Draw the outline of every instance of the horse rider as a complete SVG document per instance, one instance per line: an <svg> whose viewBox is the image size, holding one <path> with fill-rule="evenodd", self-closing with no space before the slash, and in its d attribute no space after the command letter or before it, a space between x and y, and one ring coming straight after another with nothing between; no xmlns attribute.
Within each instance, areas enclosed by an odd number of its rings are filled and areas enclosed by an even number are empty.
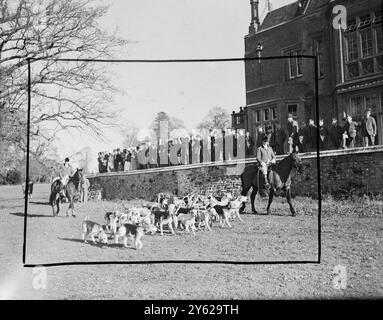
<svg viewBox="0 0 383 320"><path fill-rule="evenodd" d="M267 175L269 166L276 163L276 159L275 154L273 150L269 145L269 141L268 136L264 136L262 139L262 143L260 147L257 148L257 158L259 165L259 169L262 173L264 175L265 183L265 187L266 189L270 189L270 184L269 184Z"/></svg>
<svg viewBox="0 0 383 320"><path fill-rule="evenodd" d="M65 190L65 186L66 186L68 182L70 177L73 176L74 172L73 168L69 162L70 162L70 158L66 157L64 162L60 167L59 174L62 184L63 182L63 187L62 194L64 198L66 198L64 190Z"/></svg>

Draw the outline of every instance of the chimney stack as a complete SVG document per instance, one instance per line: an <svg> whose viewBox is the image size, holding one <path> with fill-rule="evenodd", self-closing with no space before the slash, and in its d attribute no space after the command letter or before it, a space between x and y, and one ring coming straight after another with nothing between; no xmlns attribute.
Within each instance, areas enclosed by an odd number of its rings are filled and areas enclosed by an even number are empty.
<svg viewBox="0 0 383 320"><path fill-rule="evenodd" d="M259 13L259 0L250 0L251 10L251 22L249 28L249 35L256 34L254 33L258 32L260 26Z"/></svg>

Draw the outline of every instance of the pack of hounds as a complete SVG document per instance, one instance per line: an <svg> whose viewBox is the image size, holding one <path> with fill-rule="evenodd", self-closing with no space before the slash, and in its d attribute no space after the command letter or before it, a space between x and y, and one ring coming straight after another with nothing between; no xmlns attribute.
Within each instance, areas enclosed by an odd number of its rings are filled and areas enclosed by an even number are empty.
<svg viewBox="0 0 383 320"><path fill-rule="evenodd" d="M95 237L97 237L99 242L103 244L108 244L108 234L113 238L116 245L122 237L123 241L123 245L128 248L128 237L132 240L136 249L143 248L142 237L146 234L154 235L159 231L162 236L164 235L164 226L167 226L169 231L175 236L178 230L186 231L188 233L196 234L196 230L202 230L211 231L214 221L218 222L223 229L226 224L229 228L232 228L230 221L238 218L241 222L243 221L240 215L240 208L247 198L242 195L235 199L229 194L221 198L210 196L192 194L183 198L179 198L171 194L163 193L159 193L155 202L144 202L141 207L128 208L123 203L113 211L105 211L105 226L89 220L87 215L82 224L82 238L86 244L88 236L92 239L93 243L97 243Z"/></svg>

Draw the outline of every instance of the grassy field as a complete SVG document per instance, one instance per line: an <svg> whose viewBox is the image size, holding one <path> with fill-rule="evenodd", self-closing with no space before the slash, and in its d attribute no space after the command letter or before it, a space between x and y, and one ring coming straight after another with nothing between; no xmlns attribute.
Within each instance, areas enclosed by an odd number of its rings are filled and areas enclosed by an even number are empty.
<svg viewBox="0 0 383 320"><path fill-rule="evenodd" d="M7 299L164 299L263 299L374 297L383 297L382 244L383 220L383 202L364 199L354 202L339 202L327 197L322 204L322 260L320 264L268 265L186 264L94 265L48 267L47 272L47 288L38 290L33 289L35 275L32 268L22 268L22 248L24 205L20 186L5 186L0 189L0 298ZM318 204L316 200L305 198L294 198L298 216L291 217L285 200L277 198L272 207L273 211L271 216L243 214L244 222L234 221L232 229L222 228L216 222L212 231L198 231L196 236L180 232L175 236L167 233L162 238L159 234L145 236L143 240L144 246L142 250L111 244L107 246L84 244L81 239L81 222L87 214L96 222L103 222L104 208L114 208L115 202L90 202L76 205L77 218L65 218L66 203L59 217L53 218L51 209L47 203L49 192L49 185L35 185L34 195L29 203L27 233L27 250L26 263L36 264L77 261L139 261L162 260L243 261L277 261L316 260L318 252L317 241L318 222L317 218ZM336 289L333 284L334 268L339 265L346 267L346 289ZM260 211L264 213L266 204L264 200L256 200ZM132 201L129 205L138 205L140 200Z"/></svg>

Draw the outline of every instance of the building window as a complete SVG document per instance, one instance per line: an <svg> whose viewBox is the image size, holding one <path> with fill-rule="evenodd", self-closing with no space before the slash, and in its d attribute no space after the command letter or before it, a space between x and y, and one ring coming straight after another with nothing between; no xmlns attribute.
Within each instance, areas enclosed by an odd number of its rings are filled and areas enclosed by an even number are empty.
<svg viewBox="0 0 383 320"><path fill-rule="evenodd" d="M264 112L264 120L267 121L270 119L269 114L269 109L265 109L263 110Z"/></svg>
<svg viewBox="0 0 383 320"><path fill-rule="evenodd" d="M289 69L289 78L291 79L295 77L295 59L291 56L293 56L293 52L290 52L289 54L290 58L288 59Z"/></svg>
<svg viewBox="0 0 383 320"><path fill-rule="evenodd" d="M373 59L371 58L372 59L367 59L362 61L362 68L363 74L370 74L374 72L374 70Z"/></svg>
<svg viewBox="0 0 383 320"><path fill-rule="evenodd" d="M369 57L373 55L373 46L371 29L370 28L368 29L364 29L364 30L360 32L361 39L362 57L362 58Z"/></svg>
<svg viewBox="0 0 383 320"><path fill-rule="evenodd" d="M271 118L272 120L276 120L277 118L277 111L276 107L272 107L274 108L271 108Z"/></svg>
<svg viewBox="0 0 383 320"><path fill-rule="evenodd" d="M287 106L288 110L288 114L292 114L293 118L297 118L298 105L296 104L288 104Z"/></svg>
<svg viewBox="0 0 383 320"><path fill-rule="evenodd" d="M358 116L361 112L362 108L362 97L358 96L359 97L353 97L350 99L350 103L348 113L349 114L353 117L354 117Z"/></svg>
<svg viewBox="0 0 383 320"><path fill-rule="evenodd" d="M382 72L383 70L383 56L379 56L376 58L377 64L377 68L378 72Z"/></svg>
<svg viewBox="0 0 383 320"><path fill-rule="evenodd" d="M300 57L301 53L300 49L299 51L296 51L297 59L296 57L297 71L297 77L302 76L302 57Z"/></svg>
<svg viewBox="0 0 383 320"><path fill-rule="evenodd" d="M293 79L302 76L303 73L302 68L302 58L298 56L302 54L301 50L292 50L287 52L284 54L289 56L289 58L285 60L287 61L287 65L288 79Z"/></svg>
<svg viewBox="0 0 383 320"><path fill-rule="evenodd" d="M349 22L349 24L345 32L345 55L346 59L345 66L347 79L350 79L361 76L380 72L383 70L382 59L383 46L382 33L382 21L383 19L381 10L374 13L356 18Z"/></svg>
<svg viewBox="0 0 383 320"><path fill-rule="evenodd" d="M383 52L383 45L382 28L381 26L376 28L375 29L375 42L377 46L376 49L376 53L378 54L382 54Z"/></svg>
<svg viewBox="0 0 383 320"><path fill-rule="evenodd" d="M261 122L261 115L259 110L255 112L255 122Z"/></svg>
<svg viewBox="0 0 383 320"><path fill-rule="evenodd" d="M347 47L347 61L350 62L356 61L358 58L358 53L357 40L356 33L352 33L352 34L347 35L346 41Z"/></svg>

